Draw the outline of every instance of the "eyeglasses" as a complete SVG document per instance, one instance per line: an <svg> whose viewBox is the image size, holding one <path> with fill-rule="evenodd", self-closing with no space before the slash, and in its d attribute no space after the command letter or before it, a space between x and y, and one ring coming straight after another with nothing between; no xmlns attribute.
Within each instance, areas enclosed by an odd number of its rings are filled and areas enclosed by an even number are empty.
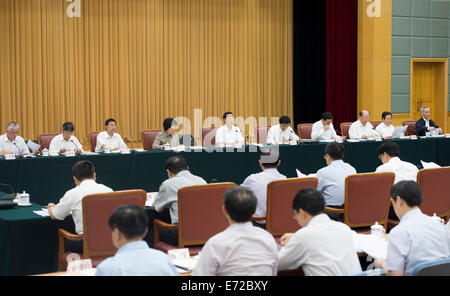
<svg viewBox="0 0 450 296"><path fill-rule="evenodd" d="M322 157L326 160L327 159L327 155L325 155Z"/></svg>
<svg viewBox="0 0 450 296"><path fill-rule="evenodd" d="M377 157L381 160L382 160L382 156L381 154Z"/></svg>

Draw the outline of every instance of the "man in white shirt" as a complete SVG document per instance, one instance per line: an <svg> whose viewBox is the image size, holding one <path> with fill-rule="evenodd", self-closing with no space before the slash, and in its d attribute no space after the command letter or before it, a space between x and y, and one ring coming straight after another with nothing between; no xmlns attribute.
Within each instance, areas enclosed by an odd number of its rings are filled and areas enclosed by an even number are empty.
<svg viewBox="0 0 450 296"><path fill-rule="evenodd" d="M240 146L245 144L245 140L243 136L239 127L234 126L234 117L232 112L226 112L223 114L223 118L226 124L216 130L215 143L217 147L236 146L234 145Z"/></svg>
<svg viewBox="0 0 450 296"><path fill-rule="evenodd" d="M256 198L250 190L237 186L227 191L224 196L223 212L228 221L230 226L222 232L215 235L207 241L202 250L197 263L192 273L193 276L272 276L277 275L277 246L273 236L261 228L253 226L250 220L255 211L257 202Z"/></svg>
<svg viewBox="0 0 450 296"><path fill-rule="evenodd" d="M19 131L19 125L15 122L12 121L7 123L6 129L6 133L0 137L0 154L14 154L18 156L28 155L31 154L23 138L18 135Z"/></svg>
<svg viewBox="0 0 450 296"><path fill-rule="evenodd" d="M79 152L83 152L82 146L78 140L73 134L75 128L72 122L65 122L62 127L62 133L54 137L51 142L49 148L49 152L52 154L59 153L64 153L67 151Z"/></svg>
<svg viewBox="0 0 450 296"><path fill-rule="evenodd" d="M286 179L286 176L279 173L277 169L281 162L279 159L279 152L274 149L261 149L260 152L259 166L262 168L262 172L250 175L244 181L241 186L250 190L253 192L257 199L257 205L255 213L255 217L262 217L266 216L267 196L267 185L271 182L275 180ZM265 227L265 221L258 221L252 223L256 226ZM270 157L273 155L273 158Z"/></svg>
<svg viewBox="0 0 450 296"><path fill-rule="evenodd" d="M380 134L382 138L387 139L391 139L395 128L391 123L392 121L392 113L386 111L382 113L382 123L381 123L377 126L375 130Z"/></svg>
<svg viewBox="0 0 450 296"><path fill-rule="evenodd" d="M350 276L361 272L361 268L353 240L351 229L346 225L340 222L333 221L324 213L325 201L321 193L315 189L311 188L307 188L299 191L294 198L293 205L294 217L302 228L295 233L287 233L281 237L281 243L282 247L278 254L278 270L292 270L302 267L306 276Z"/></svg>
<svg viewBox="0 0 450 296"><path fill-rule="evenodd" d="M340 138L336 133L332 123L333 119L333 115L329 112L326 112L322 114L322 119L313 124L312 129L311 135L311 139L315 141L324 141L335 140Z"/></svg>
<svg viewBox="0 0 450 296"><path fill-rule="evenodd" d="M83 234L83 226L82 203L83 198L88 195L93 194L112 192L112 189L104 185L96 183L96 175L94 165L88 159L76 162L72 168L72 174L76 187L66 192L60 200L58 204L48 203L48 209L51 219L64 220L67 216L71 214L75 224L75 230L77 234ZM66 240L65 244L67 252L83 253L83 245L82 241L72 241Z"/></svg>
<svg viewBox="0 0 450 296"><path fill-rule="evenodd" d="M272 126L269 130L266 141L267 144L288 144L292 142L298 143L299 138L290 126L291 120L288 116L281 116L279 119L279 125Z"/></svg>
<svg viewBox="0 0 450 296"><path fill-rule="evenodd" d="M369 121L370 117L370 113L368 111L364 110L359 113L359 120L356 121L350 126L349 131L349 135L350 139L364 139L373 138L377 133L373 128L373 127Z"/></svg>
<svg viewBox="0 0 450 296"><path fill-rule="evenodd" d="M378 150L379 157L383 164L376 169L375 173L384 172L393 172L395 175L395 179L394 184L404 180L416 181L417 178L418 168L414 165L408 162L403 161L399 158L400 154L400 148L398 144L392 141L388 141L380 146Z"/></svg>
<svg viewBox="0 0 450 296"><path fill-rule="evenodd" d="M382 267L388 275L410 275L415 266L421 262L432 261L450 257L450 239L446 234L445 225L422 213L419 207L422 201L422 192L420 187L416 182L410 181L401 181L392 187L391 192L391 198L394 209L397 215L400 219L400 223L390 231L388 244L387 257L385 261L381 259L376 259L376 264Z"/></svg>
<svg viewBox="0 0 450 296"><path fill-rule="evenodd" d="M106 150L104 149L108 149L111 151L126 149L128 148L125 143L121 137L116 131L116 121L111 118L105 121L105 131L101 132L97 135L97 141L95 151L98 152L102 152Z"/></svg>

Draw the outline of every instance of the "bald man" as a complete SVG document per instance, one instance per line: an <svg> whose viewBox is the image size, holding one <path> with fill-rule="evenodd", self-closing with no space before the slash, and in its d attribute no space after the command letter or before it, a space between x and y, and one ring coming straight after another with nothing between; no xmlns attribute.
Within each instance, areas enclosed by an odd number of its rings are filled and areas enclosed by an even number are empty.
<svg viewBox="0 0 450 296"><path fill-rule="evenodd" d="M372 138L376 135L378 135L378 134L373 128L373 127L369 121L370 117L370 113L366 110L362 110L359 114L359 119L350 126L349 131L349 135L350 139L365 139Z"/></svg>

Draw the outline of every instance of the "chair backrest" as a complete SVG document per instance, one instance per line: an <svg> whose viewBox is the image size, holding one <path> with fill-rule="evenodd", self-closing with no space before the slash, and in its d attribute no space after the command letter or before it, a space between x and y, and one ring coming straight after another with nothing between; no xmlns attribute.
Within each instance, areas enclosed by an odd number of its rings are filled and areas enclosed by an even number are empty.
<svg viewBox="0 0 450 296"><path fill-rule="evenodd" d="M89 134L89 138L91 146L91 152L95 152L96 145L97 141L97 137L99 133L100 132L92 132Z"/></svg>
<svg viewBox="0 0 450 296"><path fill-rule="evenodd" d="M351 125L354 122L344 122L340 124L341 132L342 137L347 137L348 139L349 135L349 129Z"/></svg>
<svg viewBox="0 0 450 296"><path fill-rule="evenodd" d="M292 202L294 197L299 190L306 188L317 188L318 182L318 178L288 178L290 179L277 180L270 182L267 186L266 230L274 236L280 236L288 232L296 232L300 227L296 220L293 219Z"/></svg>
<svg viewBox="0 0 450 296"><path fill-rule="evenodd" d="M107 193L89 195L83 198L82 202L84 241L83 239L84 255L85 258L102 258L114 255L117 250L112 243L111 232L108 223L109 217L118 205L129 204L136 204L144 209L147 196L145 191L141 190L126 190Z"/></svg>
<svg viewBox="0 0 450 296"><path fill-rule="evenodd" d="M379 124L381 124L381 122L371 122L371 123L373 127L373 129L376 129Z"/></svg>
<svg viewBox="0 0 450 296"><path fill-rule="evenodd" d="M49 149L50 144L53 138L59 134L57 133L49 133L47 134L42 134L38 136L38 143L41 147L40 148L41 151L45 148Z"/></svg>
<svg viewBox="0 0 450 296"><path fill-rule="evenodd" d="M156 137L161 131L162 130L145 130L140 134L142 135L143 149L146 150L150 150L154 149L152 147L154 141Z"/></svg>
<svg viewBox="0 0 450 296"><path fill-rule="evenodd" d="M204 147L215 146L215 138L216 132L218 128L212 127L208 127L206 128L202 128L202 144Z"/></svg>
<svg viewBox="0 0 450 296"><path fill-rule="evenodd" d="M417 176L417 183L421 186L422 192L422 202L420 207L423 213L432 216L435 212L437 216L446 217L450 215L450 167L442 167L444 168L424 169L420 170Z"/></svg>
<svg viewBox="0 0 450 296"><path fill-rule="evenodd" d="M271 127L272 126L258 126L256 127L257 143L262 144L266 144L267 140L268 132Z"/></svg>
<svg viewBox="0 0 450 296"><path fill-rule="evenodd" d="M405 136L409 136L417 134L416 133L416 121L404 121L403 124L403 126L408 125L408 127L406 131L405 132Z"/></svg>
<svg viewBox="0 0 450 296"><path fill-rule="evenodd" d="M365 227L373 225L377 222L387 228L388 213L390 204L390 191L393 185L395 178L395 173L387 172L389 173L372 173L356 174L348 176L345 181L344 223L351 227Z"/></svg>
<svg viewBox="0 0 450 296"><path fill-rule="evenodd" d="M301 139L311 139L311 135L312 129L313 124L311 123L306 123L302 124L298 124L297 126L298 134Z"/></svg>
<svg viewBox="0 0 450 296"><path fill-rule="evenodd" d="M228 221L224 216L222 211L223 199L225 192L229 189L237 185L234 183L226 182L228 183L217 183L184 187L178 190L178 225L179 247L182 248L186 246L201 245L205 243L212 236L222 231L228 227Z"/></svg>
<svg viewBox="0 0 450 296"><path fill-rule="evenodd" d="M450 276L450 258L444 258L446 259L441 259L432 261L424 262L417 264L413 269L411 273L412 276Z"/></svg>

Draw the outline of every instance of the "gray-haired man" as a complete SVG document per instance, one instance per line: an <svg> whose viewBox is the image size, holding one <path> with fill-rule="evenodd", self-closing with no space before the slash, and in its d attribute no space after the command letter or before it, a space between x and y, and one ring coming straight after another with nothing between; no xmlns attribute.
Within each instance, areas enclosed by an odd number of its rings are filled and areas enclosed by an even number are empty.
<svg viewBox="0 0 450 296"><path fill-rule="evenodd" d="M0 137L0 154L13 154L23 156L21 155L26 155L30 154L29 150L23 138L18 135L19 131L19 126L16 122L10 121L12 122L7 123L6 129L6 133Z"/></svg>
<svg viewBox="0 0 450 296"><path fill-rule="evenodd" d="M439 128L439 126L430 118L431 116L431 111L430 107L424 105L421 109L422 116L416 123L416 135L419 136L425 136L427 132L431 132Z"/></svg>

